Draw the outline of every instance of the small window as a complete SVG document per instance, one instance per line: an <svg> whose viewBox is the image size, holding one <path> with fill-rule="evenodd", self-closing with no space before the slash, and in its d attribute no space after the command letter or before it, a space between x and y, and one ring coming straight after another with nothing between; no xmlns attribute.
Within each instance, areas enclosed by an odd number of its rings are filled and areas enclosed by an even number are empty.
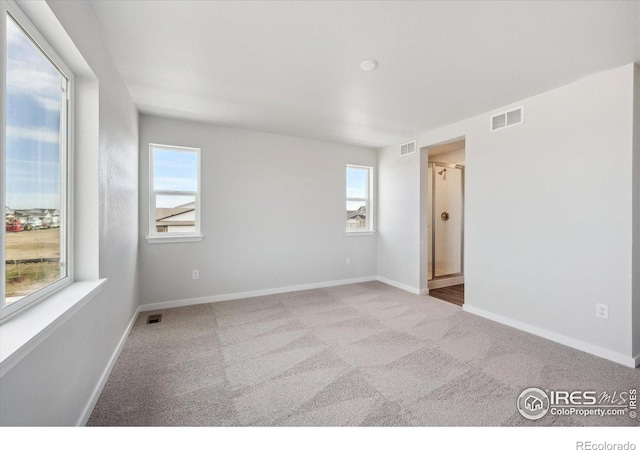
<svg viewBox="0 0 640 450"><path fill-rule="evenodd" d="M161 242L163 238L184 238L197 237L201 235L200 215L200 149L150 144L150 221L149 232L150 238L157 237Z"/></svg>
<svg viewBox="0 0 640 450"><path fill-rule="evenodd" d="M5 211L5 226L0 233L2 239L0 249L4 255L4 268L0 293L1 317L5 317L26 306L69 284L72 280L69 245L72 240L69 207L70 188L72 172L68 167L71 153L68 122L71 115L73 78L71 72L29 21L11 3L2 2L2 13L3 54L2 99L2 136L0 140L0 202Z"/></svg>
<svg viewBox="0 0 640 450"><path fill-rule="evenodd" d="M347 165L346 170L346 232L373 232L373 220L371 196L371 191L373 176L373 167Z"/></svg>

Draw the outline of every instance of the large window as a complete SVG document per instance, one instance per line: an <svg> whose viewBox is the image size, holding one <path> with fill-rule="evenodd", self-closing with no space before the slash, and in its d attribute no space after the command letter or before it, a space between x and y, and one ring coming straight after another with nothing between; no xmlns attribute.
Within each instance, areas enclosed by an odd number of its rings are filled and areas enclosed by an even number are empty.
<svg viewBox="0 0 640 450"><path fill-rule="evenodd" d="M373 167L347 165L346 170L346 232L373 232L372 198L371 191L373 176Z"/></svg>
<svg viewBox="0 0 640 450"><path fill-rule="evenodd" d="M72 79L71 72L18 9L9 3L2 2L3 63L2 134L0 141L0 165L1 169L0 200L5 211L5 226L2 230L1 248L5 261L0 295L2 318L71 282L69 221L70 149L69 126Z"/></svg>
<svg viewBox="0 0 640 450"><path fill-rule="evenodd" d="M201 237L200 224L200 149L151 144L150 149L150 221L149 238L150 242L157 242L181 240L193 240Z"/></svg>

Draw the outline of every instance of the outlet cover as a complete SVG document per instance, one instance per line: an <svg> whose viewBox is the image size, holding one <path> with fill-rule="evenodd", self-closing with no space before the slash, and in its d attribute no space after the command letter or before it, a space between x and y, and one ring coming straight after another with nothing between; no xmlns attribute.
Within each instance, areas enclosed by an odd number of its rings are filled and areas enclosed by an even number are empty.
<svg viewBox="0 0 640 450"><path fill-rule="evenodd" d="M596 316L603 319L608 319L608 305L600 304L596 304Z"/></svg>
<svg viewBox="0 0 640 450"><path fill-rule="evenodd" d="M192 273L192 279L194 280L198 280L199 278L199 270L193 270Z"/></svg>

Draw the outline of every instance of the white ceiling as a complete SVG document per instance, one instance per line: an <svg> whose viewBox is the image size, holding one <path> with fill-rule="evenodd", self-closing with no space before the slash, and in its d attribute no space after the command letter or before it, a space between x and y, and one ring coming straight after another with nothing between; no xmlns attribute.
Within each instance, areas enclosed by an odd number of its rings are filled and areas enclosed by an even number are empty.
<svg viewBox="0 0 640 450"><path fill-rule="evenodd" d="M597 72L640 60L640 2L587 1L583 2L543 1L525 2L433 1L389 2L377 1L257 1L90 1L100 28L123 75L132 96L141 112L285 134L376 147L397 143L425 130L454 122L548 90ZM380 62L377 70L369 73L359 70L359 62L370 57Z"/></svg>

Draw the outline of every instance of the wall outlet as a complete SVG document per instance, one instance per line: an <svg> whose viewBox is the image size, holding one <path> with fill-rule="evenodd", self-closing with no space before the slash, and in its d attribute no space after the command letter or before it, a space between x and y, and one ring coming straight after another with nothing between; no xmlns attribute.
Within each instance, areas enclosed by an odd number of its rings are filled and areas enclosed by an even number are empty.
<svg viewBox="0 0 640 450"><path fill-rule="evenodd" d="M598 317L604 319L608 319L608 305L600 304L596 304L596 317Z"/></svg>
<svg viewBox="0 0 640 450"><path fill-rule="evenodd" d="M198 280L199 278L199 270L193 270L192 273L192 279L194 280Z"/></svg>
<svg viewBox="0 0 640 450"><path fill-rule="evenodd" d="M351 265L351 257L347 257L346 260L346 265Z"/></svg>

